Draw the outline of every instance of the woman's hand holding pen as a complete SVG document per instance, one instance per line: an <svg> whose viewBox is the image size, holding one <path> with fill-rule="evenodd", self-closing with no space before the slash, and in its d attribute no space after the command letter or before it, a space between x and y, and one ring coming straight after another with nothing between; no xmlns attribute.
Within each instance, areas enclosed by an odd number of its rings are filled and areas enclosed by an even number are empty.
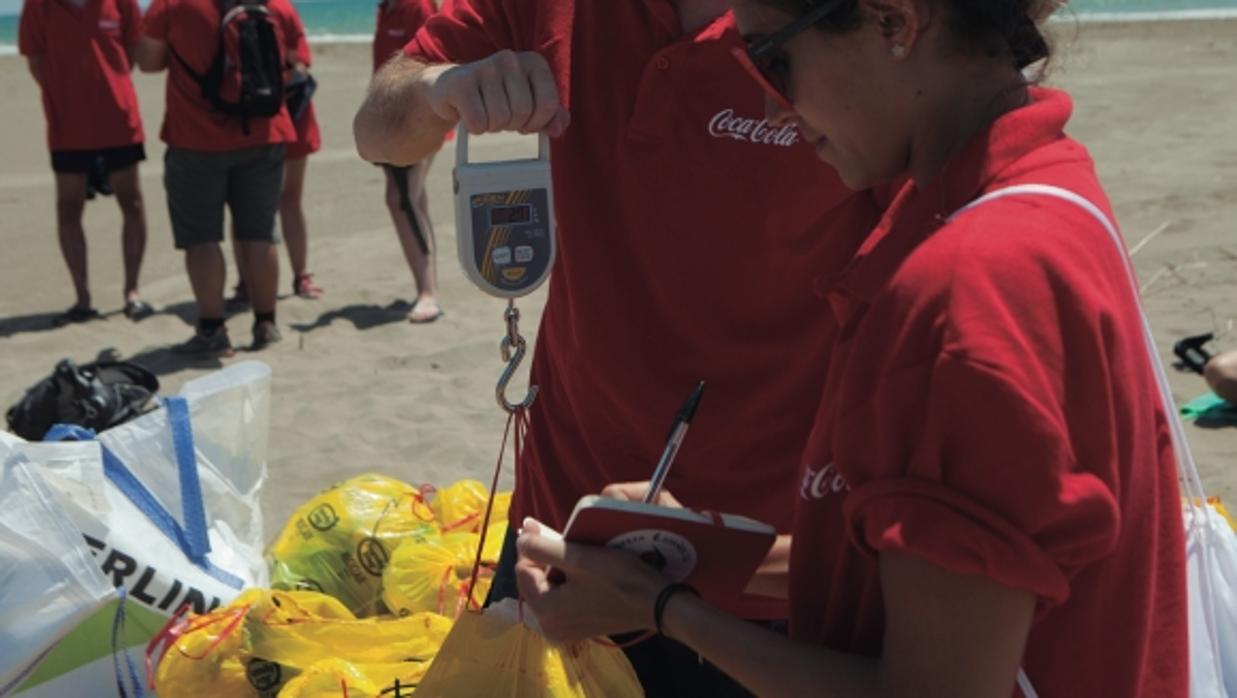
<svg viewBox="0 0 1237 698"><path fill-rule="evenodd" d="M541 534L541 525L533 519L525 519L516 543L521 557L516 566L516 577L522 599L536 616L545 637L555 643L568 643L590 638L653 628L653 606L660 591L668 583L665 577L630 553L613 549L565 542L560 538ZM551 577L550 568L566 577L566 581L557 584ZM631 499L641 499L642 489Z"/></svg>
<svg viewBox="0 0 1237 698"><path fill-rule="evenodd" d="M612 483L601 491L600 496L627 501L642 501L649 485L648 481L636 482ZM682 503L669 492L663 489L658 492L655 503L660 506L675 508L684 508Z"/></svg>

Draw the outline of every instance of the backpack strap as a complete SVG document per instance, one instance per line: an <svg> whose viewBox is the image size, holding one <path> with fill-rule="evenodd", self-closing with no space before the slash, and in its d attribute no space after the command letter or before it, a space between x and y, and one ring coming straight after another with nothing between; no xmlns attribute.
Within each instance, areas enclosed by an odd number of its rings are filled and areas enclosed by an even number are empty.
<svg viewBox="0 0 1237 698"><path fill-rule="evenodd" d="M1003 198L1036 196L1053 198L1067 202L1081 209L1097 220L1107 233L1124 265L1132 296L1139 310L1147 358L1155 374L1163 410L1170 429L1179 479L1184 489L1186 510L1190 513L1186 522L1187 536L1195 536L1201 547L1210 548L1212 513L1206 503L1205 491L1178 411L1176 407L1149 320L1142 305L1139 287L1133 266L1117 227L1096 204L1075 192L1057 186L1040 184L1021 184L998 189L979 197L950 216L949 222L980 205ZM1207 618L1215 618L1216 591L1212 587L1211 555L1205 554L1199 557L1203 569L1198 578L1204 612ZM1208 623L1207 632L1213 657L1220 657L1218 630L1213 623ZM1034 691L1024 673L1020 671L1018 684L1028 698L1034 698Z"/></svg>

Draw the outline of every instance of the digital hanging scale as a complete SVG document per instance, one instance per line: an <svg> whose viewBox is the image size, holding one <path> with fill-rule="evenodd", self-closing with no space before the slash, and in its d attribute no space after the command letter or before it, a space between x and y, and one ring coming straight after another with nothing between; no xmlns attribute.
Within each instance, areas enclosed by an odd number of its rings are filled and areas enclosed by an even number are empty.
<svg viewBox="0 0 1237 698"><path fill-rule="evenodd" d="M550 273L556 252L555 229L548 136L539 135L538 158L492 162L469 162L469 136L464 128L457 130L456 164L454 174L457 246L460 263L468 277L487 294L501 298L512 299L527 295L541 285Z"/></svg>

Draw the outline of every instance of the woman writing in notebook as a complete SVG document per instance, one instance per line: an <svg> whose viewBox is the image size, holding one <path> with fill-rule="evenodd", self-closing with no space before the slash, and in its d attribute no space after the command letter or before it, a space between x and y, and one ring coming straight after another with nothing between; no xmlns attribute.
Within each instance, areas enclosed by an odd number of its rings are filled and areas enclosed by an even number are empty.
<svg viewBox="0 0 1237 698"><path fill-rule="evenodd" d="M1189 668L1182 522L1172 448L1143 339L1139 309L1106 197L1085 149L1062 132L1073 108L1067 94L1027 84L1023 70L1048 55L1038 25L1052 9L1039 0L735 0L735 13L749 45L738 57L769 94L770 122L794 125L852 189L889 185L897 191L888 210L843 274L819 280L820 321L840 328L817 421L805 451L789 565L790 636L784 637L727 616L623 552L557 542L530 519L519 536L521 591L549 638L560 641L652 628L688 645L759 695L1008 696L1016 690L1048 696L1185 696Z"/></svg>

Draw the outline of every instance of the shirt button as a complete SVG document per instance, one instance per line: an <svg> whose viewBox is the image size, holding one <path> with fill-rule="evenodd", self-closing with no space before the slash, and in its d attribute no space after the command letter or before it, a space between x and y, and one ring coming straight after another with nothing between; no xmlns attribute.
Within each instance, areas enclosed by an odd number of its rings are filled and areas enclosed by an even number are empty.
<svg viewBox="0 0 1237 698"><path fill-rule="evenodd" d="M669 70L671 64L669 59L663 56L657 58L656 63L656 67L660 70L664 71Z"/></svg>

